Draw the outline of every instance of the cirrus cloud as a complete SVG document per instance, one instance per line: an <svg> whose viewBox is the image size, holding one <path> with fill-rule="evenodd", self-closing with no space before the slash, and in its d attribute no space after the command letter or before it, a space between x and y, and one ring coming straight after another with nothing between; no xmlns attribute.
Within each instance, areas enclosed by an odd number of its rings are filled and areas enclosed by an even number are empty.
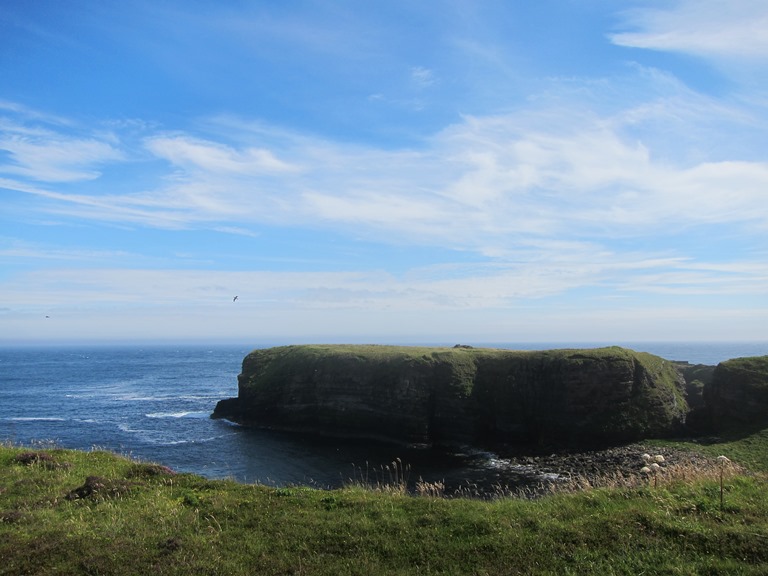
<svg viewBox="0 0 768 576"><path fill-rule="evenodd" d="M761 0L679 0L662 9L654 8L636 9L625 13L626 27L638 29L636 31L611 34L610 39L616 44L630 47L688 53L706 57L723 58L747 58L765 61L768 57L768 36L765 32L768 28L768 5Z"/></svg>

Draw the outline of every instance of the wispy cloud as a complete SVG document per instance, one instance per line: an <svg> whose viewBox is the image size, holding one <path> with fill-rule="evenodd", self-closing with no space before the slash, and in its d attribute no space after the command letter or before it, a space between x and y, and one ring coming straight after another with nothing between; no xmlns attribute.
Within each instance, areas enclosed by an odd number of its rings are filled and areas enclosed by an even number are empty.
<svg viewBox="0 0 768 576"><path fill-rule="evenodd" d="M33 109L21 103L0 99L0 111L7 112L37 121L64 126L72 126L72 122L63 116L59 116ZM0 123L5 124L8 120L4 118L0 117Z"/></svg>
<svg viewBox="0 0 768 576"><path fill-rule="evenodd" d="M427 88L435 84L437 80L433 71L427 68L420 66L416 66L411 69L411 78L414 84L419 88Z"/></svg>
<svg viewBox="0 0 768 576"><path fill-rule="evenodd" d="M706 57L725 58L751 58L764 61L768 58L768 36L765 32L768 28L768 6L763 0L679 0L664 8L635 9L625 13L625 27L636 30L612 34L610 38L616 44L631 47L688 53Z"/></svg>
<svg viewBox="0 0 768 576"><path fill-rule="evenodd" d="M48 306L69 317L61 338L82 327L77 312L98 310L91 332L116 317L139 332L152 322L177 332L239 329L245 335L256 325L276 330L360 330L450 333L457 326L496 338L514 325L527 336L571 324L574 335L599 310L606 334L625 325L667 326L684 317L689 326L704 327L704 312L741 319L754 334L764 327L768 216L768 119L763 72L768 54L768 6L761 0L689 0L634 2L632 9L574 3L558 9L534 3L449 2L436 19L433 7L398 0L385 8L343 3L232 6L139 0L128 7L97 8L76 18L58 5L43 15L19 4L8 42L35 48L21 65L8 60L9 89L0 101L0 187L4 220L0 245L2 318L45 318ZM50 80L51 94L39 94L40 111L21 99L34 88L30 78ZM102 51L87 73L66 67L97 47ZM575 18L566 34L542 34L533 23L561 32L566 12ZM53 67L73 82L56 86L47 75ZM606 43L603 22L620 22Z"/></svg>
<svg viewBox="0 0 768 576"><path fill-rule="evenodd" d="M127 253L123 251L103 250L80 250L52 248L46 245L9 239L0 238L0 260L12 261L17 259L54 261L60 263L76 263L80 265L84 263L92 264L96 262L107 263L124 258Z"/></svg>
<svg viewBox="0 0 768 576"><path fill-rule="evenodd" d="M268 149L252 147L239 150L218 143L185 136L158 136L147 139L146 147L155 155L170 162L174 167L217 174L256 175L266 172L268 173L293 171L297 168L279 159Z"/></svg>
<svg viewBox="0 0 768 576"><path fill-rule="evenodd" d="M19 338L40 330L48 337L71 339L73 335L110 338L184 338L204 334L206 339L225 338L253 342L254 338L329 339L371 337L377 341L429 338L430 342L536 340L602 340L612 342L686 338L763 339L767 314L761 303L768 274L765 264L733 261L722 267L667 257L589 251L585 245L581 256L573 249L554 259L552 251L539 261L424 267L398 277L385 271L353 272L254 272L100 267L70 267L19 273L0 283L0 301L12 304L0 313L4 327ZM561 297L562 293L589 287L591 296L573 300ZM119 334L111 325L119 324Z"/></svg>
<svg viewBox="0 0 768 576"><path fill-rule="evenodd" d="M0 174L19 176L38 182L66 182L97 179L100 174L99 167L106 163L124 159L122 152L109 143L94 137L82 138L65 133L60 130L46 128L38 125L34 127L0 119L0 151L5 152L9 161L0 165ZM26 108L9 108L12 112L27 112Z"/></svg>
<svg viewBox="0 0 768 576"><path fill-rule="evenodd" d="M228 121L205 137L182 132L146 134L143 148L131 148L133 140L112 145L96 138L73 137L47 127L43 137L22 137L18 125L6 125L0 140L11 156L0 172L13 177L4 186L58 201L36 208L101 220L130 222L159 227L247 228L260 223L298 225L318 229L331 228L385 242L405 240L498 256L531 239L627 238L717 223L749 223L766 226L768 207L763 200L768 181L768 162L733 159L727 138L710 144L710 150L690 156L688 146L677 152L670 147L663 127L673 115L680 131L702 131L701 124L713 126L718 119L729 124L748 114L731 105L706 106L698 95L681 90L666 78L658 76L651 103L641 103L622 110L602 110L590 96L565 108L558 100L545 99L519 111L502 115L470 117L431 136L418 148L393 151L271 129L262 123L254 132L245 118L239 130ZM53 191L44 184L67 178L111 179L110 166L138 159L148 160L167 166L160 177L126 193ZM688 96L693 104L687 109L682 99ZM26 123L25 130L35 130L34 122ZM658 96L668 89L670 101Z"/></svg>
<svg viewBox="0 0 768 576"><path fill-rule="evenodd" d="M731 295L757 295L768 277L768 269L755 270L747 263L742 271L733 269L724 277L718 270L706 270L673 260L655 261L639 256L631 263L618 255L602 255L589 262L560 260L516 265L471 265L417 269L400 278L384 271L360 272L242 272L220 271L215 274L201 270L90 268L57 269L21 274L12 282L4 282L0 295L20 310L43 304L69 308L96 303L113 306L132 305L158 307L178 302L188 305L220 306L229 303L233 294L240 295L240 305L246 308L266 305L276 309L303 308L344 308L352 310L378 309L401 310L502 309L527 301L547 298L571 289L613 281L618 271L629 271L619 289L636 293L663 293L684 292L696 294L721 293L724 287ZM44 256L63 260L82 259L84 254L57 253ZM104 260L109 254L99 253L92 255Z"/></svg>

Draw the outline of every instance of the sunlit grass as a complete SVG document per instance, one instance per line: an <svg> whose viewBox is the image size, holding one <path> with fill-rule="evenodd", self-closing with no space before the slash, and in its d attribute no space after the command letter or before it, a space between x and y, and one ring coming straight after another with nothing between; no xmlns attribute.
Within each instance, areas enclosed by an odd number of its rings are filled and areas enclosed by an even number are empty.
<svg viewBox="0 0 768 576"><path fill-rule="evenodd" d="M720 437L703 440L677 441L659 440L648 441L649 444L660 446L671 446L697 452L714 458L722 454L726 455L733 461L745 466L754 471L768 472L768 429L746 432L730 432Z"/></svg>
<svg viewBox="0 0 768 576"><path fill-rule="evenodd" d="M441 498L439 486L424 486L421 496L408 495L402 487L408 468L397 460L390 466L391 484L384 478L373 488L354 482L341 490L325 491L302 487L271 487L207 480L190 474L174 474L159 466L137 462L102 451L83 452L4 445L0 451L0 574L531 574L621 574L658 573L762 574L768 559L768 502L766 477L733 464L723 477L724 502L721 506L717 462L685 465L665 461L656 487L639 473L643 461L638 454L638 475L609 475L589 483L560 484L550 495L535 499L506 497L489 500ZM79 497L71 496L96 476L97 491ZM41 458L28 456L36 450Z"/></svg>

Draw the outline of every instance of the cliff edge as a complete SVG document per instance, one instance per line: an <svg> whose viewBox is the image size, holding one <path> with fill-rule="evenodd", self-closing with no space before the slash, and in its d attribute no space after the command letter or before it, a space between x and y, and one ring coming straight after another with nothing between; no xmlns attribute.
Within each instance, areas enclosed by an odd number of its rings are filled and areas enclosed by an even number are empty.
<svg viewBox="0 0 768 576"><path fill-rule="evenodd" d="M372 438L422 445L486 442L552 443L617 442L668 435L683 427L688 410L682 376L673 363L656 356L616 347L576 350L518 351L464 347L438 348L384 346L306 345L253 350L244 360L238 380L238 397L220 401L212 416L259 427L312 431L324 434Z"/></svg>

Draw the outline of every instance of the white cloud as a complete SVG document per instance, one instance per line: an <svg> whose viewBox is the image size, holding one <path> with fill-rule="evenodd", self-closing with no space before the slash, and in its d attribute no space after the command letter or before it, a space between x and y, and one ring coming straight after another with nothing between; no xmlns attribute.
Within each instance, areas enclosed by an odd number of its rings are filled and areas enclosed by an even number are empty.
<svg viewBox="0 0 768 576"><path fill-rule="evenodd" d="M763 0L680 0L662 9L636 9L625 13L626 26L638 30L613 34L609 38L616 44L631 47L688 53L705 57L724 58L747 58L765 61L768 57L768 4Z"/></svg>
<svg viewBox="0 0 768 576"><path fill-rule="evenodd" d="M0 258L13 265L0 281L0 302L11 302L20 315L47 305L74 313L93 307L128 321L132 312L187 327L181 313L225 331L228 322L246 333L256 318L284 329L305 312L320 332L325 320L349 327L370 318L373 332L400 324L450 331L454 312L469 326L495 326L499 335L514 321L536 331L538 314L553 305L566 321L590 323L590 312L600 311L604 322L659 320L682 302L696 315L709 308L739 314L758 303L766 282L765 233L768 229L768 128L763 75L748 75L755 90L742 94L737 83L721 85L709 95L693 90L671 72L629 64L615 77L542 79L531 71L540 57L495 34L495 25L478 27L488 15L447 27L420 67L406 41L398 45L398 32L353 9L321 7L309 13L216 9L193 13L147 4L149 12L133 10L115 30L119 46L139 50L181 87L200 89L201 78L241 78L244 88L257 89L220 62L244 62L253 80L273 71L275 84L252 102L247 91L219 100L222 110L241 106L299 126L314 117L313 127L345 134L338 138L287 129L247 117L211 117L162 126L140 119L111 119L91 127L0 99L0 188L4 211L27 222L67 224L49 237L63 240L62 247L7 242L0 247ZM692 54L732 68L762 66L768 53L768 5L761 0L678 0L624 13L624 27L610 38L617 45ZM131 228L137 234L112 238L115 250L81 250L75 244L104 224ZM165 234L149 229L206 230L205 241L236 233L235 251L213 264L215 248L195 246L201 236ZM181 256L186 267L252 266L291 271L149 270ZM653 58L705 86L712 78L678 58ZM192 29L209 38L227 32L213 56ZM153 24L139 43L130 23L146 18ZM475 112L426 133L458 108ZM224 84L204 87L206 103L228 91ZM636 307L613 319L613 300ZM141 245L149 238L173 238L168 247ZM384 135L385 143L360 143L367 133ZM288 93L289 88L305 81L319 89ZM88 26L112 26L113 20L93 17ZM55 261L58 271L27 272ZM381 271L349 272L373 267L381 253ZM395 139L406 130L409 144L398 147ZM122 253L120 241L145 254ZM242 297L236 310L230 306L233 292ZM298 253L314 239L324 244ZM423 266L435 255L441 265ZM268 94L286 94L281 103Z"/></svg>
<svg viewBox="0 0 768 576"><path fill-rule="evenodd" d="M436 78L434 72L427 68L420 66L411 68L411 78L416 87L423 89L432 86L436 83Z"/></svg>
<svg viewBox="0 0 768 576"><path fill-rule="evenodd" d="M0 258L9 261L13 259L56 261L60 263L65 262L88 262L92 263L97 261L112 262L125 257L127 253L122 251L92 250L84 250L51 248L40 244L10 239L4 242L0 237Z"/></svg>
<svg viewBox="0 0 768 576"><path fill-rule="evenodd" d="M49 197L71 203L70 212L86 207L86 217L170 226L195 226L208 221L218 227L270 222L317 227L340 225L381 240L392 235L428 243L489 252L507 245L510 237L525 235L581 234L589 228L620 236L647 233L669 224L694 225L716 222L766 221L768 212L761 195L768 182L766 163L731 160L695 162L659 153L654 125L667 123L671 108L657 98L655 106L635 107L607 117L589 108L573 115L573 109L535 108L493 117L471 117L435 135L418 151L386 151L282 133L271 134L263 127L249 139L249 130L242 130L229 139L238 145L183 134L150 136L145 140L147 148L158 159L170 162L172 171L154 187L125 194L93 195L48 192ZM49 143L15 144L14 155L24 159L25 170L52 179L57 173L83 177L96 173L78 172L76 167L118 157L114 148L99 142L51 133ZM678 119L680 132L704 119L711 124L716 109L699 102ZM720 110L728 122L739 115L726 107ZM686 96L672 87L676 99Z"/></svg>
<svg viewBox="0 0 768 576"><path fill-rule="evenodd" d="M229 272L129 269L120 255L102 272L73 267L73 253L50 253L70 269L13 276L0 284L0 301L13 303L16 310L92 308L165 317L166 309L199 308L198 321L217 325L220 311L238 293L240 311L281 325L305 311L310 318L304 328L337 318L339 327L354 327L355 318L370 317L371 334L395 327L395 317L413 333L423 325L451 327L440 315L467 314L466 325L496 326L499 334L515 310L526 309L520 322L536 331L535 311L562 295L556 314L577 319L580 313L567 309L568 294L589 290L591 296L579 304L593 307L603 318L618 305L614 301L667 310L676 298L700 298L698 315L708 307L752 308L768 279L762 254L701 255L687 245L682 233L751 235L757 245L768 228L768 166L760 147L762 112L748 105L714 101L688 89L667 74L635 67L627 79L567 86L554 81L549 93L503 115L467 116L410 149L388 149L326 139L238 119L212 118L184 132L160 132L145 124L137 141L135 127L112 126L114 141L91 134L73 136L66 127L43 126L31 119L0 125L4 141L26 140L38 148L26 150L17 144L0 186L31 199L28 205L35 213L167 229L201 228L253 237L261 225L296 227L380 243L456 250L456 261L474 263L412 268L397 274L386 269L376 272ZM55 171L72 174L101 172L100 187L55 183ZM6 260L36 255L17 247L0 254ZM48 180L13 169L39 167ZM222 321L246 325L227 308ZM621 94L643 89L627 101ZM183 327L185 319L174 316L172 321Z"/></svg>
<svg viewBox="0 0 768 576"><path fill-rule="evenodd" d="M699 136L714 136L723 125L738 130L751 116L732 105L712 104L661 75L638 69L653 95L653 101L603 113L590 93L567 106L557 99L544 99L518 111L487 117L468 117L429 138L418 150L388 150L330 141L241 122L238 129L231 120L207 122L208 138L183 133L146 135L144 149L130 149L129 141L119 144L132 161L168 163L165 173L137 189L120 183L127 193L117 193L107 184L95 193L71 193L24 183L25 172L3 186L56 202L38 206L53 213L166 228L203 227L247 230L262 223L327 229L382 242L415 242L502 257L527 240L629 238L679 229L723 223L767 226L768 210L763 191L768 188L768 164L762 161L737 159L728 136L709 141L709 149L690 156L687 139L676 149L663 127L676 121L675 132L685 134L689 127ZM48 130L46 142L34 139L29 150L16 143L14 154L23 161L30 180L64 174L86 176L79 169L106 161L128 160L114 147L93 139L72 137ZM16 141L21 129L7 130L3 141ZM105 184L110 181L109 165L103 165ZM18 162L0 170L18 171Z"/></svg>
<svg viewBox="0 0 768 576"><path fill-rule="evenodd" d="M30 119L41 122L62 126L72 126L72 122L68 119L64 117L42 112L24 105L20 103L2 99L0 99L0 111L4 111ZM7 119L0 117L0 125L5 126L8 121ZM21 129L21 126L16 127Z"/></svg>
<svg viewBox="0 0 768 576"><path fill-rule="evenodd" d="M165 159L175 166L217 174L256 175L265 172L277 172L296 171L296 167L277 158L274 153L267 149L256 147L249 147L239 150L218 143L182 136L169 137L165 136L150 137L146 142L147 148L158 157Z"/></svg>
<svg viewBox="0 0 768 576"><path fill-rule="evenodd" d="M239 295L238 304L245 309L267 307L276 310L302 309L411 310L501 309L562 294L581 287L616 286L620 292L639 294L726 294L731 296L760 297L768 280L768 265L746 261L725 264L705 263L637 254L601 252L596 247L560 245L560 256L555 258L553 251L539 251L535 257L517 262L458 264L413 269L400 276L381 270L361 272L285 272L267 271L239 272L227 271L121 268L109 267L110 261L119 261L125 254L110 252L41 251L38 247L13 247L0 252L0 257L29 257L54 259L70 267L20 273L0 283L0 301L13 303L13 309L26 310L42 306L76 309L80 307L131 307L158 308L175 304L214 307L228 305L233 295ZM104 268L82 268L74 261L105 262Z"/></svg>
<svg viewBox="0 0 768 576"><path fill-rule="evenodd" d="M52 132L32 133L27 129L4 126L3 132L0 138L0 150L7 153L11 161L0 166L0 173L23 177L42 182L65 182L97 179L101 173L97 168L104 163L123 159L122 153L108 143L91 138L82 139Z"/></svg>
<svg viewBox="0 0 768 576"><path fill-rule="evenodd" d="M718 274L697 267L674 270L681 262L636 260L628 266L619 256L597 258L590 270L581 262L560 261L538 266L476 268L471 270L423 270L420 277L396 278L384 272L214 272L207 270L87 269L51 270L19 274L0 282L0 301L12 304L0 314L0 333L20 339L38 337L73 339L186 338L203 335L210 341L222 338L246 341L275 338L329 339L374 337L379 340L406 338L457 341L605 340L610 342L666 339L753 339L763 337L767 311L750 303L761 296L753 291L761 279L765 286L766 271L747 268L748 283L740 288L735 269L725 291L732 296L731 303L694 299L707 296L719 281ZM607 278L624 265L633 269L626 283L627 299L617 299L615 293L576 302L548 297L570 287L595 283L595 276ZM653 295L659 299L653 306L639 294ZM686 299L672 304L664 298L681 295Z"/></svg>

